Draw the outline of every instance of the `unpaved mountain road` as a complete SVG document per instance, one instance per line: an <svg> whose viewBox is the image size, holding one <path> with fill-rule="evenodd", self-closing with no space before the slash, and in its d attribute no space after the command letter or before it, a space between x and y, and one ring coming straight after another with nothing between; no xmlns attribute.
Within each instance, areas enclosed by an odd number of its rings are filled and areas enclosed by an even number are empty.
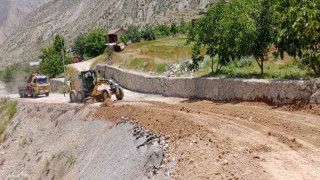
<svg viewBox="0 0 320 180"><path fill-rule="evenodd" d="M67 65L67 67L71 67L74 68L80 72L82 71L86 71L90 69L91 66L97 58L92 58L92 59L84 61L77 63Z"/></svg>
<svg viewBox="0 0 320 180"><path fill-rule="evenodd" d="M101 106L94 114L98 119L104 118L116 123L122 116L131 118L158 134L165 136L170 148L170 153L166 155L166 161L177 161L176 172L171 175L175 179L300 179L320 179L320 116L310 111L290 111L283 107L278 108L261 103L219 103L203 100L191 100L136 93L126 90L124 101L109 101ZM34 99L30 98L21 99L16 95L7 95L11 98L21 101L49 103L69 103L68 98L60 94L52 94L48 97Z"/></svg>

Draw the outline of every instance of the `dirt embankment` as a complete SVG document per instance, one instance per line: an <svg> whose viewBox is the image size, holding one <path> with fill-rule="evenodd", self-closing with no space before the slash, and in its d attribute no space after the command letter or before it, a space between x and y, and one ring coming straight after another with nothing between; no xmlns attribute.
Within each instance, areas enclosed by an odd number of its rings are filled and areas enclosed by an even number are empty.
<svg viewBox="0 0 320 180"><path fill-rule="evenodd" d="M285 111L286 107L278 108L259 103L251 103L225 104L206 101L186 101L174 104L169 104L161 102L146 101L142 102L108 102L95 112L95 118L106 118L115 123L122 116L128 117L158 134L165 136L170 148L165 161L177 160L176 172L171 174L174 179L297 179L319 179L320 165L320 116L306 111Z"/></svg>
<svg viewBox="0 0 320 180"><path fill-rule="evenodd" d="M20 101L19 110L6 130L8 134L7 140L0 145L0 178L15 178L46 179L50 178L61 179L107 179L146 179L150 177L154 179L164 179L168 178L181 179L320 179L320 117L318 113L319 107L308 104L301 104L279 107L272 107L262 103L217 103L210 101L196 100L170 99L156 97L142 100L128 96L128 101L109 101L101 105L55 104L42 103L36 100ZM135 121L125 121L130 118Z"/></svg>
<svg viewBox="0 0 320 180"><path fill-rule="evenodd" d="M152 133L141 126L137 126L133 121L127 120L122 120L115 125L106 120L94 119L90 112L95 112L98 106L94 105L60 104L34 103L20 101L18 107L17 112L6 129L7 136L6 141L0 144L0 179L147 179L150 177L154 179L168 179L168 173L170 169L168 163L164 164L163 159L167 145L162 137Z"/></svg>

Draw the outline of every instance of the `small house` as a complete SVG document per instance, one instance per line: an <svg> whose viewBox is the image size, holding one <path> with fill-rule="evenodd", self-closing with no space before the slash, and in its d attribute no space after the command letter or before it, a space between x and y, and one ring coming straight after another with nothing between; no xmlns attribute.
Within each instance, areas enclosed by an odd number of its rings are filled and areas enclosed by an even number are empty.
<svg viewBox="0 0 320 180"><path fill-rule="evenodd" d="M118 42L120 38L120 36L125 35L126 33L124 29L122 28L118 28L120 29L110 30L108 33L108 43L118 43Z"/></svg>

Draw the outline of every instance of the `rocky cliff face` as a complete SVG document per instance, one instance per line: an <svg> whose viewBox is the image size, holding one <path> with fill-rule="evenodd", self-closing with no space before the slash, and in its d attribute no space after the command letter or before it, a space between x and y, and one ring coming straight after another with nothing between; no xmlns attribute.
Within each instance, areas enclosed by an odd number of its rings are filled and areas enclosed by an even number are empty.
<svg viewBox="0 0 320 180"><path fill-rule="evenodd" d="M11 35L11 34L15 28L22 20L24 18L31 12L32 12L40 7L44 4L50 1L51 0L0 0L0 5L1 3L0 10L0 43L2 43L7 37Z"/></svg>
<svg viewBox="0 0 320 180"><path fill-rule="evenodd" d="M103 0L56 0L45 5L37 11L32 13L18 26L16 30L0 47L0 67L17 62L25 62L38 60L39 50L40 47L48 46L52 40L52 35L58 33L63 35L66 39L67 45L71 44L75 37L81 33L87 33L94 28L111 28L125 27L131 24L142 26L148 23L150 24L178 22L182 18L189 20L198 16L199 10L206 7L216 0L183 0L179 1L173 0L139 0L135 1L131 0L111 0L107 1Z"/></svg>

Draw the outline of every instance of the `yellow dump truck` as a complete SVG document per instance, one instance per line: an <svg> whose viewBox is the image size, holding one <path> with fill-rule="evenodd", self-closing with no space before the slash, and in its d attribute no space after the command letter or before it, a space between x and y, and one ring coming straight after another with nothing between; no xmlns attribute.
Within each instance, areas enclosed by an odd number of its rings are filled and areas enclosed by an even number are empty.
<svg viewBox="0 0 320 180"><path fill-rule="evenodd" d="M18 86L19 97L24 98L30 96L31 96L34 98L38 97L40 95L44 95L49 96L50 92L51 92L51 88L50 84L49 79L47 76L35 74L31 74L28 81L26 85Z"/></svg>

